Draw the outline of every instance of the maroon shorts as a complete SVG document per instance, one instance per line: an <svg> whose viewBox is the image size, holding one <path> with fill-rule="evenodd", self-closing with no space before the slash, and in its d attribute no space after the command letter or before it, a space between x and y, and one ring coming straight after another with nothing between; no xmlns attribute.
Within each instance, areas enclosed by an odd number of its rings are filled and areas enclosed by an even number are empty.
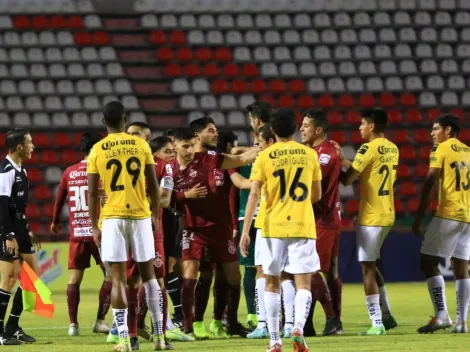
<svg viewBox="0 0 470 352"><path fill-rule="evenodd" d="M202 258L205 262L216 263L223 263L236 261L238 260L236 243L233 239L233 233L230 227L226 227L210 226L212 227L187 229L183 230L182 245L182 260L196 260L200 261Z"/></svg>
<svg viewBox="0 0 470 352"><path fill-rule="evenodd" d="M339 252L339 238L340 230L333 228L325 228L317 227L316 231L317 233L316 247L320 260L321 272L328 273L330 269L332 258L338 256Z"/></svg>
<svg viewBox="0 0 470 352"><path fill-rule="evenodd" d="M165 264L164 245L164 241L155 241L155 249L156 255L154 261L154 267L156 278L165 278ZM135 277L140 275L138 267L131 254L129 254L129 259L127 263L127 278Z"/></svg>
<svg viewBox="0 0 470 352"><path fill-rule="evenodd" d="M91 256L95 259L96 264L104 268L101 259L98 248L92 240L88 242L70 242L69 247L68 265L68 269L84 270L90 267Z"/></svg>

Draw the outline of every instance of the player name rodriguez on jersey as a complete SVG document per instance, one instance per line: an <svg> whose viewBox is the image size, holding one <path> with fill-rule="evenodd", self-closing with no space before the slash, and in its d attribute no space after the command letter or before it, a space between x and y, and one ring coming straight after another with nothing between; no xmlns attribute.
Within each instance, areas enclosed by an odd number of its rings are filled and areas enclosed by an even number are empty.
<svg viewBox="0 0 470 352"><path fill-rule="evenodd" d="M452 220L470 223L470 147L469 147L455 138L451 138L444 142L436 145L432 148L430 156L430 168L437 168L441 169L439 184L439 201L436 216Z"/></svg>
<svg viewBox="0 0 470 352"><path fill-rule="evenodd" d="M112 133L96 144L91 151L87 161L87 172L90 174L99 174L102 183L102 187L108 199L102 209L102 219L115 218L142 219L150 217L151 213L149 203L146 196L145 174L144 173L145 165L154 165L155 163L149 145L143 139L124 133Z"/></svg>
<svg viewBox="0 0 470 352"><path fill-rule="evenodd" d="M358 151L353 162L352 167L357 171L361 173L360 178L360 202L358 224L365 226L392 226L395 220L394 197L394 185L396 178L399 156L399 151L395 144L384 138L376 138L372 142L363 144Z"/></svg>

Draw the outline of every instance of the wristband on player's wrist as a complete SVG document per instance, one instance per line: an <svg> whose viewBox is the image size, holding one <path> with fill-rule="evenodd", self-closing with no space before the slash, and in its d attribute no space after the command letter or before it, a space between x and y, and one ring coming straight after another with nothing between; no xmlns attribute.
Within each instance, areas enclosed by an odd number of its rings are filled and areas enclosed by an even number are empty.
<svg viewBox="0 0 470 352"><path fill-rule="evenodd" d="M7 240L11 240L15 239L15 235L14 232L9 232L11 233L7 233L5 236Z"/></svg>

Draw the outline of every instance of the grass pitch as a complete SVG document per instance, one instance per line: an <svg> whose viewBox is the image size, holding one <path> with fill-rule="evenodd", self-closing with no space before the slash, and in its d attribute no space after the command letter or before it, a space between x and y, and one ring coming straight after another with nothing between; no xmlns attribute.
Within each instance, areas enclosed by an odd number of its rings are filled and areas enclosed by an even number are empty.
<svg viewBox="0 0 470 352"><path fill-rule="evenodd" d="M354 284L344 285L343 296L343 323L345 336L307 338L310 351L427 351L431 350L448 351L462 351L470 349L470 336L465 334L456 335L443 331L430 335L420 335L415 332L417 328L426 323L432 313L432 307L429 297L426 284L422 283L390 284L387 287L393 313L399 324L398 328L391 330L387 336L369 337L362 337L357 334L369 327L370 323L365 305L362 286ZM67 335L68 321L65 293L56 291L53 296L56 307L55 319L49 320L24 312L20 323L24 330L39 339L36 344L7 348L11 351L24 351L73 352L112 351L114 346L105 344L105 336L92 334L91 327L96 317L97 301L97 291L82 292L79 310L79 317L81 336L72 338ZM266 351L267 340L251 340L234 338L226 340L212 340L190 343L174 343L176 351L204 352L213 351L236 352ZM447 286L447 300L452 319L455 319L455 285L450 283ZM324 317L321 306L317 304L315 319L315 327L320 334L324 326ZM246 319L245 301L242 296L240 308L240 321L244 323ZM152 351L152 345L141 340L140 351ZM284 351L292 351L291 342L283 339ZM206 315L206 326L210 324L211 308ZM108 313L107 321L111 322L111 313Z"/></svg>

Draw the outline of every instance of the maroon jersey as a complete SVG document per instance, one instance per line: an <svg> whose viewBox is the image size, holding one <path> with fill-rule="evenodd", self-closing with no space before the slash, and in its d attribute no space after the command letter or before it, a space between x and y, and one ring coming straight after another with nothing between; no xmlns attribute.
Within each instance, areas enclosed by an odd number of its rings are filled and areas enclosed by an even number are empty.
<svg viewBox="0 0 470 352"><path fill-rule="evenodd" d="M93 241L93 236L91 222L89 215L88 198L88 185L87 164L85 160L67 168L64 172L59 186L58 193L54 209L54 213L53 222L55 223L59 216L66 197L67 197L69 209L69 223L70 241Z"/></svg>
<svg viewBox="0 0 470 352"><path fill-rule="evenodd" d="M316 227L329 228L336 228L340 227L340 219L339 182L339 178L342 167L342 164L334 146L330 141L326 140L313 148L317 152L322 174L322 179L321 183L322 187L322 196L320 200L313 205L316 222Z"/></svg>
<svg viewBox="0 0 470 352"><path fill-rule="evenodd" d="M174 187L176 198L181 201L177 206L185 215L184 223L186 228L197 228L213 226L217 224L232 224L229 202L229 196L231 183L229 177L229 173L220 169L224 159L222 155L212 151L207 152L196 153L194 159L184 170L181 170L176 159L172 164L175 184ZM195 199L184 199L183 193L193 188L197 184L207 187L208 194L205 198Z"/></svg>
<svg viewBox="0 0 470 352"><path fill-rule="evenodd" d="M161 187L165 188L171 191L173 190L173 174L171 165L164 160L160 158L155 158L156 175ZM164 241L164 234L162 220L163 213L163 209L160 208L159 223L159 228L155 236L155 241Z"/></svg>

